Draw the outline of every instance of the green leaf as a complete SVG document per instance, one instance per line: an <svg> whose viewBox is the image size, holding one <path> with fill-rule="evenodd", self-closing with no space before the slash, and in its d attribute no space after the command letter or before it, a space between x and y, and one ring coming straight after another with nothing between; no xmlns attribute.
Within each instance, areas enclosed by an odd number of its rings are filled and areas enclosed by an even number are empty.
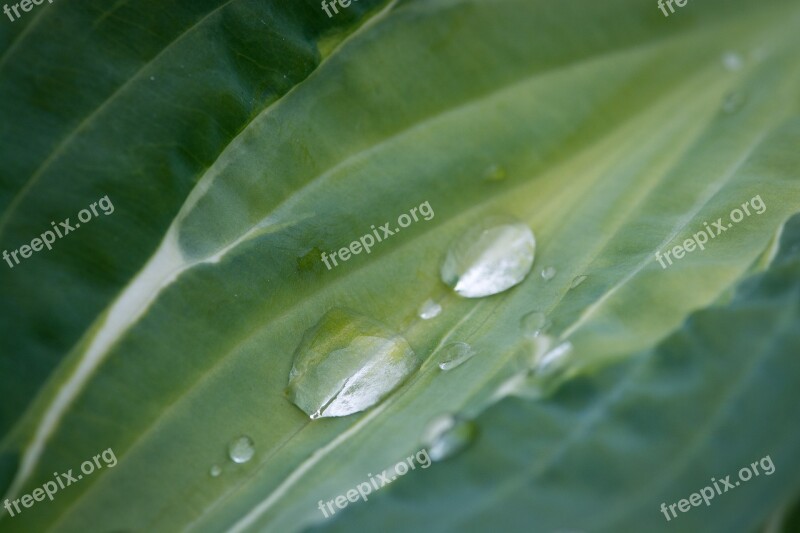
<svg viewBox="0 0 800 533"><path fill-rule="evenodd" d="M402 530L448 531L473 530L529 531L533 523L536 531L755 531L781 503L790 501L800 490L798 449L800 436L792 415L798 404L796 385L800 377L800 252L800 218L797 214L784 229L779 256L768 271L744 282L729 305L697 311L676 331L654 348L621 366L589 378L575 380L548 401L536 402L511 397L486 410L474 420L482 432L476 444L457 458L403 478L365 504L353 506L330 527L320 528L333 531L373 530L388 521ZM659 508L663 501L667 506L711 486L708 502L667 519ZM742 482L738 472L767 456L773 466ZM727 477L734 488L715 490L713 481Z"/></svg>
<svg viewBox="0 0 800 533"><path fill-rule="evenodd" d="M101 223L90 224L10 270L4 260L0 281L0 299L13 309L0 323L0 377L7 402L0 403L0 431L7 431L67 351L72 348L99 314L130 281L153 252L192 188L225 149L250 123L317 68L322 58L317 48L322 39L330 46L382 0L362 0L343 16L333 19L319 16L319 4L312 0L284 2L197 0L168 6L156 1L112 3L90 0L79 6L47 3L16 21L0 25L0 215L0 250L14 251L70 216L74 225L78 212L107 194L118 211Z"/></svg>
<svg viewBox="0 0 800 533"><path fill-rule="evenodd" d="M8 431L0 449L20 461L9 494L23 494L110 447L119 459L17 517L0 516L8 530L301 529L324 519L316 507L415 450L427 421L445 412L471 418L492 407L498 387L523 371L533 349L520 320L534 311L548 316L550 336L573 343L560 378L568 380L650 348L682 323L691 311L726 299L732 286L772 258L777 229L800 206L797 36L798 9L791 3L708 0L667 19L652 4L623 0L572 2L414 0L382 5L362 0L329 22L313 2L200 4L170 27L192 28L186 42L165 37L134 62L102 57L110 76L85 102L65 103L65 113L31 156L3 147L12 162L4 184L2 246L13 249L108 193L116 210L1 275L2 300L21 310L2 322L2 386L11 400L2 408ZM347 308L401 334L423 363L395 392L363 414L313 421L284 396L295 352L305 333L333 308ZM494 214L521 220L536 233L536 257L530 276L504 293L480 299L460 298L438 278L449 245ZM32 21L19 42L37 42L46 64L61 65L47 21L87 40L101 34L124 49L144 40L135 31L158 29L163 11L130 23L132 36L114 31L125 19L82 5L40 6L41 27ZM766 206L664 270L655 257L757 197ZM387 224L390 231L427 204L431 213L346 260L340 251ZM16 138L38 137L23 113L45 113L44 102L70 78L63 79L11 116ZM4 68L34 84L46 79L20 43ZM437 365L451 342L468 342L476 355L455 369L443 373ZM246 463L230 462L226 447L243 435L253 440L256 454ZM422 321L417 311L430 298L443 306L440 316ZM79 67L94 64L89 45L74 59ZM341 261L329 269L320 255L336 251ZM15 92L14 78L3 77L0 91ZM539 273L548 266L558 271L548 282ZM94 22L105 29L98 34L83 30ZM50 167L31 183L43 159ZM79 131L60 151L62 137Z"/></svg>

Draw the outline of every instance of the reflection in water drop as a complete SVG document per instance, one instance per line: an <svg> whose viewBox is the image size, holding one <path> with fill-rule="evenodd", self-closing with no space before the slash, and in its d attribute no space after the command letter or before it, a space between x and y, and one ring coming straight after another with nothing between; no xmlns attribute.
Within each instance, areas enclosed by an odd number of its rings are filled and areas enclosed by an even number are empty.
<svg viewBox="0 0 800 533"><path fill-rule="evenodd" d="M228 449L229 456L232 461L239 464L248 462L253 457L255 450L253 441L247 436L241 436L230 443Z"/></svg>
<svg viewBox="0 0 800 533"><path fill-rule="evenodd" d="M552 280L555 275L556 275L557 271L554 267L550 266L545 268L541 271L541 277L546 281Z"/></svg>
<svg viewBox="0 0 800 533"><path fill-rule="evenodd" d="M432 461L441 461L454 456L471 444L477 435L477 426L471 421L466 421L449 414L443 414L431 420L424 430L422 440Z"/></svg>
<svg viewBox="0 0 800 533"><path fill-rule="evenodd" d="M520 222L507 219L490 218L464 233L450 248L441 269L442 280L462 296L470 298L484 297L502 292L520 283L528 274L533 264L535 248L535 237L528 226Z"/></svg>
<svg viewBox="0 0 800 533"><path fill-rule="evenodd" d="M435 302L431 299L429 299L424 302L420 308L418 313L420 317L424 320L428 320L434 318L440 314L442 310L441 305Z"/></svg>
<svg viewBox="0 0 800 533"><path fill-rule="evenodd" d="M457 342L446 346L443 350L443 358L439 365L440 369L446 371L451 370L459 366L474 356L475 353L469 344L462 342Z"/></svg>
<svg viewBox="0 0 800 533"><path fill-rule="evenodd" d="M584 275L580 275L576 277L575 277L572 282L570 286L570 289L574 289L578 287L580 285L586 280L588 276Z"/></svg>
<svg viewBox="0 0 800 533"><path fill-rule="evenodd" d="M210 469L209 474L213 477L217 477L221 474L222 470L220 466L218 465L213 465Z"/></svg>
<svg viewBox="0 0 800 533"><path fill-rule="evenodd" d="M550 372L559 368L562 366L566 359L572 351L572 344L568 341L562 343L545 353L538 362L534 371L541 372Z"/></svg>
<svg viewBox="0 0 800 533"><path fill-rule="evenodd" d="M545 331L549 327L550 323L545 314L538 311L533 311L523 316L520 323L524 335L528 337L537 337Z"/></svg>
<svg viewBox="0 0 800 533"><path fill-rule="evenodd" d="M341 309L333 309L324 315L317 324L306 332L296 351L287 389L288 398L313 419L324 417L343 416L368 409L380 401L404 381L419 365L418 359L404 338L394 333L380 323L361 315Z"/></svg>

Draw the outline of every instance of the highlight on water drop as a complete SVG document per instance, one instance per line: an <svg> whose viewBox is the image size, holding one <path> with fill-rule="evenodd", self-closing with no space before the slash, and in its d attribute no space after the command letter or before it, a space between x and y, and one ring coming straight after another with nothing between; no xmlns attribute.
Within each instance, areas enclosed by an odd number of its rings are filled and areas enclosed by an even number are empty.
<svg viewBox="0 0 800 533"><path fill-rule="evenodd" d="M421 363L405 339L377 321L348 310L334 308L326 313L317 324L306 332L296 350L286 392L289 399L313 419L343 416L366 410L379 402L402 383Z"/></svg>
<svg viewBox="0 0 800 533"><path fill-rule="evenodd" d="M534 262L535 246L535 236L527 225L510 217L490 217L469 229L450 246L440 272L443 282L454 289L459 295L469 298L478 298L501 293L522 282L529 273Z"/></svg>

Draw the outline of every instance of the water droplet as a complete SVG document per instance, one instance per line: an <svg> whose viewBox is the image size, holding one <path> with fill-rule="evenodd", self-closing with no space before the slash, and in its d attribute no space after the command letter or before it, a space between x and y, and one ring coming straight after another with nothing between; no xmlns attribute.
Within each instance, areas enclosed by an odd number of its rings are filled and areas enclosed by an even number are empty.
<svg viewBox="0 0 800 533"><path fill-rule="evenodd" d="M374 320L343 309L332 309L322 317L318 323L307 331L295 352L293 366L290 372L287 393L290 400L312 418L343 416L362 411L376 404L402 383L419 366L419 361L405 339Z"/></svg>
<svg viewBox="0 0 800 533"><path fill-rule="evenodd" d="M580 285L586 280L588 276L584 275L580 275L576 277L575 277L572 282L570 286L570 289L574 289L578 287Z"/></svg>
<svg viewBox="0 0 800 533"><path fill-rule="evenodd" d="M546 281L552 280L555 275L556 275L557 271L554 267L550 266L543 269L542 269L541 273L541 277Z"/></svg>
<svg viewBox="0 0 800 533"><path fill-rule="evenodd" d="M485 170L484 175L485 179L489 181L500 181L506 178L506 171L504 167L495 164L490 166Z"/></svg>
<svg viewBox="0 0 800 533"><path fill-rule="evenodd" d="M733 113L737 111L742 108L746 100L744 96L740 93L733 92L729 94L724 98L722 106L723 111L727 113Z"/></svg>
<svg viewBox="0 0 800 533"><path fill-rule="evenodd" d="M463 450L473 442L477 434L477 426L471 421L462 420L449 414L445 414L432 419L424 430L422 440L432 461L441 461L454 456Z"/></svg>
<svg viewBox="0 0 800 533"><path fill-rule="evenodd" d="M213 465L210 469L209 474L213 477L217 477L221 474L222 470L220 466L218 465Z"/></svg>
<svg viewBox="0 0 800 533"><path fill-rule="evenodd" d="M253 456L255 451L252 439L247 436L241 436L230 443L228 449L229 456L232 461L239 464L248 462Z"/></svg>
<svg viewBox="0 0 800 533"><path fill-rule="evenodd" d="M535 250L535 237L529 227L523 223L506 218L497 218L493 217L467 231L450 247L441 269L442 280L462 296L470 298L484 297L502 292L520 283L529 273L533 263Z"/></svg>
<svg viewBox="0 0 800 533"><path fill-rule="evenodd" d="M562 343L548 351L540 358L536 365L534 370L537 372L548 372L548 373L561 367L571 352L573 348L571 343L567 341Z"/></svg>
<svg viewBox="0 0 800 533"><path fill-rule="evenodd" d="M521 327L525 335L529 337L537 337L545 331L550 326L550 322L544 313L537 311L533 311L523 316L521 320Z"/></svg>
<svg viewBox="0 0 800 533"><path fill-rule="evenodd" d="M459 366L474 356L475 352L469 344L462 342L458 342L447 345L443 350L443 356L442 360L439 364L440 370L448 371Z"/></svg>
<svg viewBox="0 0 800 533"><path fill-rule="evenodd" d="M727 70L732 71L737 71L741 69L743 65L743 60L741 56L737 53L729 51L722 55L722 61L723 65Z"/></svg>
<svg viewBox="0 0 800 533"><path fill-rule="evenodd" d="M420 317L424 320L428 320L434 318L440 314L442 310L441 305L437 303L430 299L429 299L424 302L420 308L418 313Z"/></svg>

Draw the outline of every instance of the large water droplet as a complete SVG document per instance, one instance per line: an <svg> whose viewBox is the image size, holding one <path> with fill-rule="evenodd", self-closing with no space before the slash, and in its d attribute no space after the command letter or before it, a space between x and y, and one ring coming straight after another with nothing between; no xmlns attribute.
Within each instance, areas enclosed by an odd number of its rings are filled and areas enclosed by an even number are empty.
<svg viewBox="0 0 800 533"><path fill-rule="evenodd" d="M722 109L725 113L729 113L729 114L737 112L738 110L742 108L745 102L745 98L742 94L737 92L734 92L727 95L724 99L722 105Z"/></svg>
<svg viewBox="0 0 800 533"><path fill-rule="evenodd" d="M434 318L440 314L442 310L441 305L437 303L430 299L429 299L424 302L420 308L418 313L420 317L424 320L428 320Z"/></svg>
<svg viewBox="0 0 800 533"><path fill-rule="evenodd" d="M506 172L505 168L499 165L491 165L485 170L484 175L485 179L489 181L500 181L506 178Z"/></svg>
<svg viewBox="0 0 800 533"><path fill-rule="evenodd" d="M214 465L209 469L209 474L213 477L217 477L221 474L222 470L220 466L218 465Z"/></svg>
<svg viewBox="0 0 800 533"><path fill-rule="evenodd" d="M552 280L555 275L556 275L557 271L554 267L550 266L543 269L542 269L541 273L541 277L546 281Z"/></svg>
<svg viewBox="0 0 800 533"><path fill-rule="evenodd" d="M722 61L723 65L727 70L732 71L736 71L740 70L743 66L743 60L741 56L737 53L732 51L727 51L722 56Z"/></svg>
<svg viewBox="0 0 800 533"><path fill-rule="evenodd" d="M580 285L586 280L588 276L584 275L580 275L576 277L575 277L572 282L570 286L570 289L574 289L578 287Z"/></svg>
<svg viewBox="0 0 800 533"><path fill-rule="evenodd" d="M462 342L458 342L447 345L443 350L443 356L442 360L439 364L440 369L447 371L459 366L474 356L475 352L469 344Z"/></svg>
<svg viewBox="0 0 800 533"><path fill-rule="evenodd" d="M533 263L535 250L535 237L529 227L523 223L505 218L491 218L464 233L449 249L441 270L442 280L462 296L470 298L484 297L502 292L520 283L529 273Z"/></svg>
<svg viewBox="0 0 800 533"><path fill-rule="evenodd" d="M379 402L406 379L419 366L419 361L405 339L374 320L342 309L333 309L322 317L318 323L306 332L296 351L287 389L288 398L313 419L324 417L344 416L365 410Z"/></svg>
<svg viewBox="0 0 800 533"><path fill-rule="evenodd" d="M247 436L241 436L230 443L228 449L228 453L231 460L236 463L245 463L252 459L255 451L254 444L251 438Z"/></svg>
<svg viewBox="0 0 800 533"><path fill-rule="evenodd" d="M545 331L549 327L550 323L545 314L538 311L534 311L523 316L520 323L524 334L529 337L537 337Z"/></svg>
<svg viewBox="0 0 800 533"><path fill-rule="evenodd" d="M434 418L426 427L423 433L422 441L432 461L441 461L451 457L462 451L473 442L477 434L477 427L474 422L462 420L449 414L445 414Z"/></svg>

